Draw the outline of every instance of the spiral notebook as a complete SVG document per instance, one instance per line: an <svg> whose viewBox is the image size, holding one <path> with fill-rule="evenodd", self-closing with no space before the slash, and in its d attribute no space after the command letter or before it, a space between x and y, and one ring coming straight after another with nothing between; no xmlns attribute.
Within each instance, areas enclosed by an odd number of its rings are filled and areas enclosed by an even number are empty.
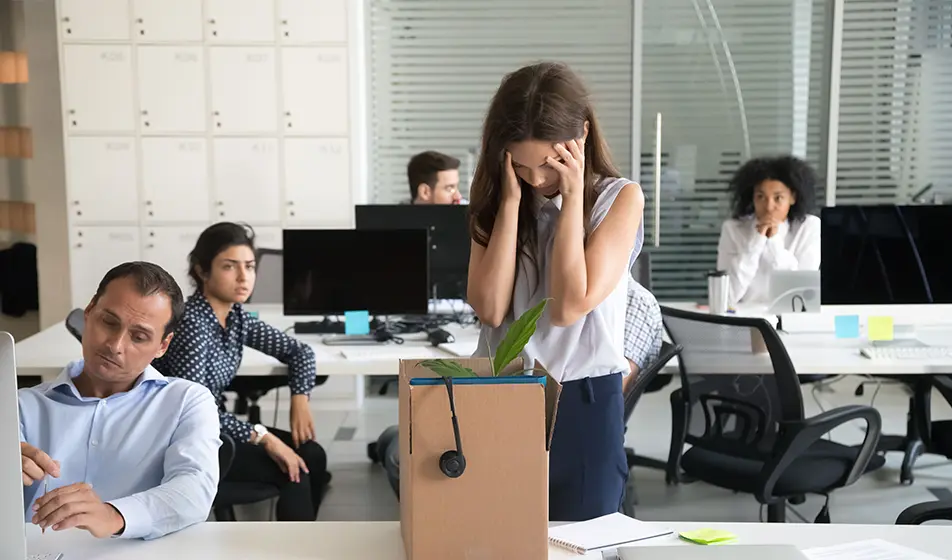
<svg viewBox="0 0 952 560"><path fill-rule="evenodd" d="M549 529L549 540L552 545L571 550L580 554L602 549L614 548L635 542L673 534L672 530L639 521L619 513L613 513L592 520L553 527Z"/></svg>

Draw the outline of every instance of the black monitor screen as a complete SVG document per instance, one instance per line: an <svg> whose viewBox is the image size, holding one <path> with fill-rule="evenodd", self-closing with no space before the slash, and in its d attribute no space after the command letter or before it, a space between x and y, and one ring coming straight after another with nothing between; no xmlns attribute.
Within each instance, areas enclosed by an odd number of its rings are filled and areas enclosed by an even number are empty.
<svg viewBox="0 0 952 560"><path fill-rule="evenodd" d="M824 208L821 215L821 298L824 305L864 305L952 303L952 260L946 242L952 218L952 206L839 206Z"/></svg>
<svg viewBox="0 0 952 560"><path fill-rule="evenodd" d="M369 205L357 206L355 210L356 226L359 230L419 229L428 231L430 244L430 280L435 291L434 297L445 299L465 299L470 249L470 237L468 229L468 206L462 205Z"/></svg>
<svg viewBox="0 0 952 560"><path fill-rule="evenodd" d="M367 311L375 315L398 314L427 314L429 298L427 235L425 231L413 230L388 231L330 230L283 230L284 310L285 315L340 315L350 311Z"/></svg>

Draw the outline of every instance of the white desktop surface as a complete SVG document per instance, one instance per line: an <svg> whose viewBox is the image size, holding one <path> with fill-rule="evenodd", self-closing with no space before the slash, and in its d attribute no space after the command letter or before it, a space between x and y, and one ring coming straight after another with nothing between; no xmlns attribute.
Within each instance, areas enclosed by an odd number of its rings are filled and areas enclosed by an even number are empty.
<svg viewBox="0 0 952 560"><path fill-rule="evenodd" d="M780 333L798 374L856 374L952 374L952 358L938 358L927 360L871 360L860 355L859 349L870 344L864 339L836 339L832 331L833 315L826 311L822 314L793 314L784 316L785 328L793 332ZM444 350L430 345L423 334L406 335L404 344L333 346L322 344L322 335L299 335L299 339L308 343L314 349L319 375L397 375L400 358L451 358L467 344L475 351L479 332L477 327L449 325L444 328L455 336L456 342ZM39 376L47 380L55 378L67 363L81 357L81 347L61 322L15 344L18 374L25 376ZM950 306L911 306L923 317L923 325L916 330L919 338L928 344L952 346L952 314L944 315ZM743 374L763 372L769 361L766 355L751 355L740 364L735 354L720 361L713 355L707 373ZM276 359L246 347L238 375L286 375L286 366ZM309 318L282 316L279 306L261 306L258 310L261 319L282 330ZM672 359L662 373L677 374L677 361ZM699 309L693 303L664 304L692 310ZM743 315L758 315L752 311L742 311Z"/></svg>
<svg viewBox="0 0 952 560"><path fill-rule="evenodd" d="M328 560L351 559L404 560L405 556L398 522L320 522L316 523L238 522L207 522L154 541L97 540L81 530L41 533L34 525L27 525L28 549L31 554L64 552L64 560L166 560L172 558L179 560L197 559L210 560ZM850 525L840 524L786 524L655 522L660 526L676 531L709 528L725 530L738 535L737 544L790 544L802 549L878 538L944 558L952 558L948 542L949 526ZM642 542L640 546L700 546L686 543L672 535ZM558 560L584 557L552 546L549 558ZM586 557L601 558L600 552Z"/></svg>

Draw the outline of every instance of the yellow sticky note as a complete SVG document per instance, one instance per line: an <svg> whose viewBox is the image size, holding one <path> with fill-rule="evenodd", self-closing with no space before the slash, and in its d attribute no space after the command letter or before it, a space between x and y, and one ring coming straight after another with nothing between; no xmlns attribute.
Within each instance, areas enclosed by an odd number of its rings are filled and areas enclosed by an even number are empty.
<svg viewBox="0 0 952 560"><path fill-rule="evenodd" d="M892 317L872 316L868 318L867 333L868 340L873 341L886 341L893 340L894 336L894 323Z"/></svg>
<svg viewBox="0 0 952 560"><path fill-rule="evenodd" d="M727 531L706 528L696 530L680 532L679 537L684 540L698 544L709 545L723 544L732 541L736 539L736 535Z"/></svg>

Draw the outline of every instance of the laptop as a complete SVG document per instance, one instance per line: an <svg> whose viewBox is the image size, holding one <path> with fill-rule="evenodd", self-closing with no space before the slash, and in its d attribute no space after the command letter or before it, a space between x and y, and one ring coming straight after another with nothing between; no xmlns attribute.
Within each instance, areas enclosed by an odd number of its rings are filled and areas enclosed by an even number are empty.
<svg viewBox="0 0 952 560"><path fill-rule="evenodd" d="M618 549L618 560L763 560L769 558L773 560L807 560L807 556L794 546L790 545L750 545L727 544L721 545L652 546L624 547Z"/></svg>
<svg viewBox="0 0 952 560"><path fill-rule="evenodd" d="M28 555L24 522L22 472L19 448L19 423L16 366L13 336L6 332L0 332L0 451L0 511L0 540L3 544L4 551L4 559L17 560L61 560L62 554L48 554Z"/></svg>

